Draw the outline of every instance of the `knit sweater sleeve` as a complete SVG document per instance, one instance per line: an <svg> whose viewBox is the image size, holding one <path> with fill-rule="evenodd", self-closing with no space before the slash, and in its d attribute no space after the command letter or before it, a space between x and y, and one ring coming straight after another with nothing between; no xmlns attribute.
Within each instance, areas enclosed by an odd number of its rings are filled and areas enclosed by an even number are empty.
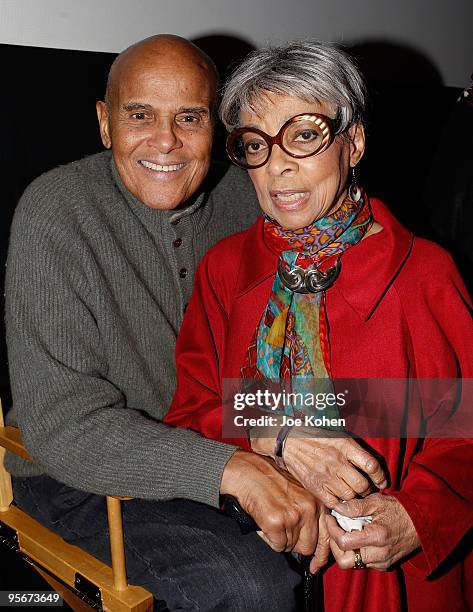
<svg viewBox="0 0 473 612"><path fill-rule="evenodd" d="M236 448L203 438L195 432L171 428L152 418L137 406L129 406L122 392L107 377L107 356L92 307L93 299L83 266L85 244L78 239L76 228L65 222L68 213L65 207L58 212L58 196L50 180L47 190L40 180L26 191L17 209L12 227L6 279L6 319L10 374L16 417L25 445L41 471L71 486L95 493L156 499L182 497L217 506L220 480L226 463ZM21 470L11 460L12 472Z"/></svg>

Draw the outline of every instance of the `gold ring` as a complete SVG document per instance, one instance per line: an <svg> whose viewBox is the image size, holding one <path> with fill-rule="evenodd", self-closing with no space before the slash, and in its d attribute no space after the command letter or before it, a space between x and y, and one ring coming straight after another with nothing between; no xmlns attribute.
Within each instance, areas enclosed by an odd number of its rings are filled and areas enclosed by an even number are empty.
<svg viewBox="0 0 473 612"><path fill-rule="evenodd" d="M355 557L353 569L365 569L366 567L365 563L363 562L361 554L360 549L355 549L354 551Z"/></svg>

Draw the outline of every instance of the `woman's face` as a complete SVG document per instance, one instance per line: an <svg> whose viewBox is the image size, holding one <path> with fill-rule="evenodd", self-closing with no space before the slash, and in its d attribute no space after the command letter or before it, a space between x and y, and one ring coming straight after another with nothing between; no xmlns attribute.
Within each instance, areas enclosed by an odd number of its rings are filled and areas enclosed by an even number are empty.
<svg viewBox="0 0 473 612"><path fill-rule="evenodd" d="M299 159L291 157L277 145L273 146L270 158L264 166L248 171L257 193L258 199L262 210L275 220L283 227L293 229L303 227L335 210L340 206L346 196L348 175L351 167L355 166L364 152L364 132L361 125L354 125L345 134L337 136L328 149L318 155ZM326 105L314 102L310 103L295 97L267 92L263 100L257 106L257 113L241 112L241 125L256 127L273 136L277 134L283 124L293 116L301 114L320 113L332 118L335 113Z"/></svg>

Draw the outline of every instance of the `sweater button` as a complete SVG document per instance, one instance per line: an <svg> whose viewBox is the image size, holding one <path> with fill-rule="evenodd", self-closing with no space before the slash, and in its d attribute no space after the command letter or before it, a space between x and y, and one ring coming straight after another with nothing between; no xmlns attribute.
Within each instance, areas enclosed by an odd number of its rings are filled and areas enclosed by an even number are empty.
<svg viewBox="0 0 473 612"><path fill-rule="evenodd" d="M170 221L171 225L175 226L175 225L179 224L180 220L179 216L178 218L176 218Z"/></svg>
<svg viewBox="0 0 473 612"><path fill-rule="evenodd" d="M180 247L182 243L182 239L180 238L178 238L174 240L172 244L176 248Z"/></svg>
<svg viewBox="0 0 473 612"><path fill-rule="evenodd" d="M187 277L188 273L188 270L185 268L181 268L179 272L179 277L183 279Z"/></svg>

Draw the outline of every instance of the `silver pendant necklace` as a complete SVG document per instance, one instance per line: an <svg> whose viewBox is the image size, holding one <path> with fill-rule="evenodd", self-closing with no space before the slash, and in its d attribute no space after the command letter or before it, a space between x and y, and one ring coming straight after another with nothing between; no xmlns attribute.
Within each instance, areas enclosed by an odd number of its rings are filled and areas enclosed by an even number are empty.
<svg viewBox="0 0 473 612"><path fill-rule="evenodd" d="M282 283L289 289L294 292L304 294L321 292L325 290L333 284L339 275L341 268L341 261L337 258L336 264L324 272L314 267L309 268L305 270L297 266L295 266L288 271L283 268L280 257L278 261L278 273Z"/></svg>

